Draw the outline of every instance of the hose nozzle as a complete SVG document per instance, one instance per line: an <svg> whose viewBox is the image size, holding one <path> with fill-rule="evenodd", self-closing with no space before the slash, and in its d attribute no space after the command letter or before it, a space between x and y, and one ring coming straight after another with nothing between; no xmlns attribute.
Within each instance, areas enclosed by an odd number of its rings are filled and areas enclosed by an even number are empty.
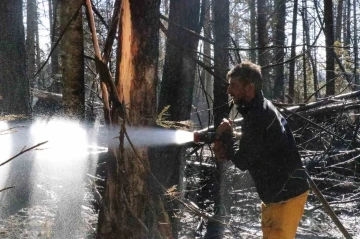
<svg viewBox="0 0 360 239"><path fill-rule="evenodd" d="M204 130L199 130L201 131L195 131L194 134L194 142L197 143L203 143L210 144L214 142L216 138L216 132Z"/></svg>

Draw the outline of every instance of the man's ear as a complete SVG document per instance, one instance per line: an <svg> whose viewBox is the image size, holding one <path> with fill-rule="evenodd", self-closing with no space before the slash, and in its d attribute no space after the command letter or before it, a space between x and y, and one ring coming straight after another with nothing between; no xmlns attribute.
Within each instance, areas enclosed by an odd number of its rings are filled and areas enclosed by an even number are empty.
<svg viewBox="0 0 360 239"><path fill-rule="evenodd" d="M251 92L255 92L255 84L254 83L250 83L246 85L246 90L245 88L246 92L251 93Z"/></svg>

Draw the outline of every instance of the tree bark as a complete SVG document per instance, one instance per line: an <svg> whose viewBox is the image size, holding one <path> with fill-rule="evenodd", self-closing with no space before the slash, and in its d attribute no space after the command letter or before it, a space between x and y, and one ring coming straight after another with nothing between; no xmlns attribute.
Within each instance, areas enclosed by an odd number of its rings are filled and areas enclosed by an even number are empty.
<svg viewBox="0 0 360 239"><path fill-rule="evenodd" d="M196 65L192 58L196 58L196 53L198 42L198 38L175 25L170 23L168 28L166 50L165 60L159 100L159 107L158 111L161 112L166 106L170 105L169 112L169 120L177 121L188 120L190 116L195 75L196 71ZM181 26L198 33L200 32L201 26L199 26L200 10L200 0L172 0L170 3L170 11L169 20Z"/></svg>
<svg viewBox="0 0 360 239"><path fill-rule="evenodd" d="M25 40L25 36L23 23L22 0L2 0L0 3L0 60L0 114L23 114L27 115L30 114L30 103L29 82L26 76L26 61Z"/></svg>
<svg viewBox="0 0 360 239"><path fill-rule="evenodd" d="M50 37L51 47L53 48L59 36L59 31L60 27L59 20L60 16L59 15L60 11L59 10L59 0L49 0L49 11L50 33ZM62 93L62 80L60 76L58 75L62 72L60 72L59 59L59 44L56 49L53 52L51 56L51 74L54 81L55 81L54 86L52 89L55 93Z"/></svg>
<svg viewBox="0 0 360 239"><path fill-rule="evenodd" d="M357 89L359 89L360 80L359 64L358 40L358 36L357 31L358 31L357 24L357 11L358 9L356 0L354 0L353 3L353 11L354 27L354 31L353 29L354 35L354 57L354 68L355 84L357 85Z"/></svg>
<svg viewBox="0 0 360 239"><path fill-rule="evenodd" d="M34 75L36 71L36 45L37 23L37 5L36 0L27 0L27 27L26 42L27 64L27 76L30 82L30 86L33 88L35 83L33 78L32 80L32 78Z"/></svg>
<svg viewBox="0 0 360 239"><path fill-rule="evenodd" d="M267 49L265 48L268 44L267 20L268 15L266 13L267 8L266 1L264 0L257 0L257 37L259 50L258 51L258 62L261 67L265 66L269 64L269 53ZM272 93L271 90L271 83L269 77L269 70L267 69L262 69L263 83L263 91L265 96L269 98L271 98Z"/></svg>
<svg viewBox="0 0 360 239"><path fill-rule="evenodd" d="M150 158L146 149L124 149L122 143L119 148L117 144L110 146L109 150L111 157L107 163L106 187L103 206L99 216L98 238L104 238L108 239L115 238L172 238L169 219L162 203L160 194L154 193L149 189L159 182L153 178L149 166L154 159ZM138 127L149 127L154 126L156 117L156 96L157 74L159 15L160 0L149 0L144 5L142 0L123 0L121 7L119 43L118 70L117 90L119 98L126 105L128 118L132 125ZM119 135L121 141L124 135ZM116 122L112 125L116 127ZM121 129L124 130L124 124Z"/></svg>
<svg viewBox="0 0 360 239"><path fill-rule="evenodd" d="M277 47L275 57L276 63L278 64L284 61L285 53L284 47L285 43L285 29L286 7L286 0L276 0L275 3L276 20L275 41ZM283 101L284 95L284 64L279 64L281 65L276 66L275 71L274 94L274 98Z"/></svg>
<svg viewBox="0 0 360 239"><path fill-rule="evenodd" d="M222 77L220 78L222 79L214 78L214 101L213 105L214 125L216 128L224 118L229 118L229 110L228 101L226 76L229 66L229 61L227 48L229 47L229 35L230 37L229 28L229 0L212 0L213 22L214 48L214 74ZM230 164L221 163L217 163L217 173L213 176L217 180L213 180L218 184L215 191L214 217L218 220L223 221L229 213L230 203L229 193L227 192L229 186L226 180L226 172ZM219 239L223 238L224 226L212 220L208 222L205 238Z"/></svg>
<svg viewBox="0 0 360 239"><path fill-rule="evenodd" d="M296 55L296 47L297 27L297 18L298 4L298 0L294 0L293 15L292 20L293 18L292 27L292 33L291 50L291 54L290 58L293 59L290 63L289 68L289 98L288 96L289 103L293 103L294 102L295 94L295 59L294 59Z"/></svg>
<svg viewBox="0 0 360 239"><path fill-rule="evenodd" d="M342 22L343 10L343 4L344 0L338 0L337 9L336 26L335 36L335 40L340 42L341 40L342 25L343 21Z"/></svg>
<svg viewBox="0 0 360 239"><path fill-rule="evenodd" d="M250 12L250 43L251 49L254 49L256 46L256 1L251 0L247 2L249 2ZM250 52L250 56L251 62L256 63L256 52L257 51L253 50Z"/></svg>
<svg viewBox="0 0 360 239"><path fill-rule="evenodd" d="M334 31L333 26L334 28L333 19L333 4L332 0L324 0L324 18L325 28L324 28L326 47L326 94L327 96L334 95L335 93L335 60L333 47L334 45Z"/></svg>
<svg viewBox="0 0 360 239"><path fill-rule="evenodd" d="M83 38L82 15L80 11L77 16L69 26L63 37L61 47L63 87L63 106L65 115L71 118L83 120L85 116L85 95L84 72L84 53ZM60 3L61 29L65 29L68 22L83 2L82 0L73 1L75 0L61 0Z"/></svg>

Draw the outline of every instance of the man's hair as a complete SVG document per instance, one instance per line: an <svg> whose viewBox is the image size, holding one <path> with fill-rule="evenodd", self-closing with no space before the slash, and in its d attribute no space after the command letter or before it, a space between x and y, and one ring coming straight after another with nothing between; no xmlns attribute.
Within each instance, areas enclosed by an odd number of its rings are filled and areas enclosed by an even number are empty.
<svg viewBox="0 0 360 239"><path fill-rule="evenodd" d="M262 80L263 82L261 71L261 67L249 61L245 61L241 63L232 68L227 74L226 77L227 81L230 78L237 80L246 84L253 83L254 83L255 87L255 91L257 92L262 90Z"/></svg>

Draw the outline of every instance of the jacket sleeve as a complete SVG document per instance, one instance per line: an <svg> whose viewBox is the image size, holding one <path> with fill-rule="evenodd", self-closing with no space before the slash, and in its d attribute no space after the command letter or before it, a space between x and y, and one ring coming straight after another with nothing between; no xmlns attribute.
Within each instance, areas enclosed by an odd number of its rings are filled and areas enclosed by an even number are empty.
<svg viewBox="0 0 360 239"><path fill-rule="evenodd" d="M237 167L241 170L248 170L251 166L251 168L256 167L259 163L263 161L264 150L264 128L268 121L267 117L262 116L261 118L257 112L253 112L247 116L247 120L244 123L242 129L242 135L240 139L236 144L236 148L231 155L233 156L230 158L236 167Z"/></svg>
<svg viewBox="0 0 360 239"><path fill-rule="evenodd" d="M243 171L247 170L248 168L248 160L243 157L241 157L240 147L239 149L240 142L239 138L234 135L221 139L222 143L225 145L227 154L229 159L233 162L236 167Z"/></svg>

